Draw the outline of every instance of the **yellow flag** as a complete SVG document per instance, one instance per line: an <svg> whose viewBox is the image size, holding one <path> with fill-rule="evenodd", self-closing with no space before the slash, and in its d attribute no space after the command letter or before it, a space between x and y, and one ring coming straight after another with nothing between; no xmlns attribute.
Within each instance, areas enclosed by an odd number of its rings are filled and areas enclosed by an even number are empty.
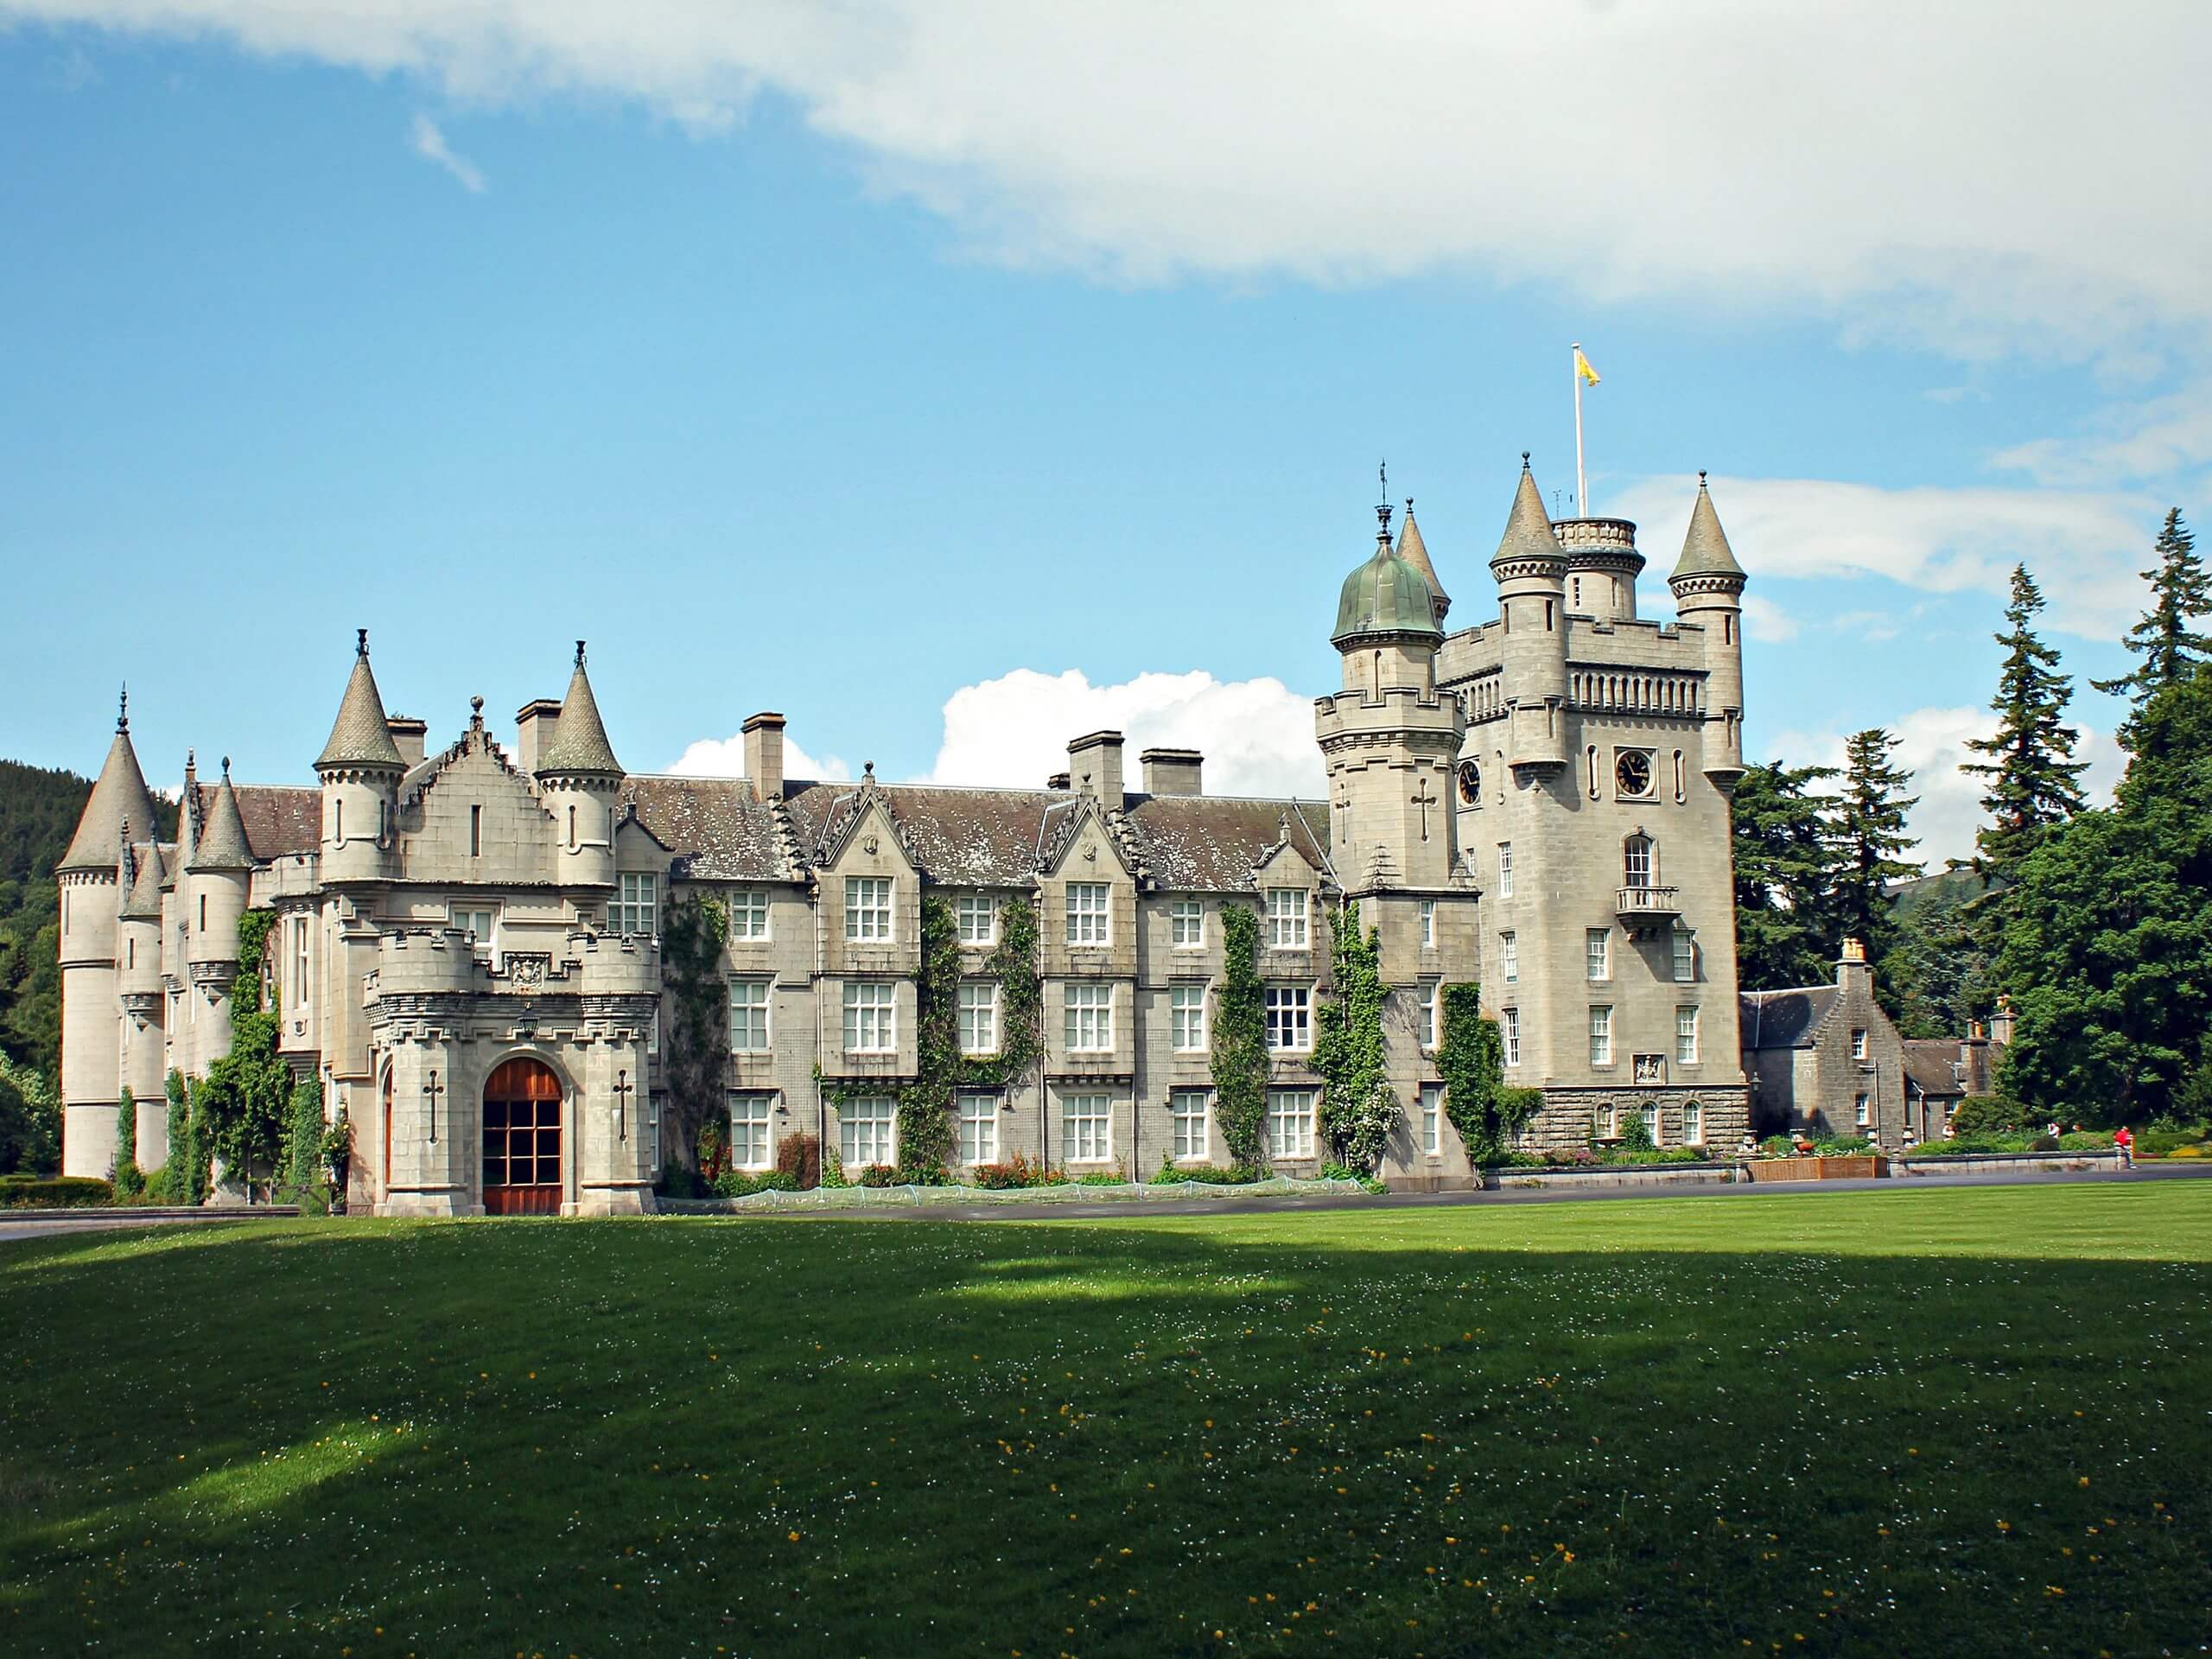
<svg viewBox="0 0 2212 1659"><path fill-rule="evenodd" d="M1584 383L1592 387L1600 383L1600 378L1578 346L1573 351L1574 369Z"/></svg>

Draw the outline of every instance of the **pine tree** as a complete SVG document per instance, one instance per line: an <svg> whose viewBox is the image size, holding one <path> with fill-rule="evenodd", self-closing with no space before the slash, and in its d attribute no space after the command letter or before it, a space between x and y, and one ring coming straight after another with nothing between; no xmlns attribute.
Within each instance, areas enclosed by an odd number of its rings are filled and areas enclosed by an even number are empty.
<svg viewBox="0 0 2212 1659"><path fill-rule="evenodd" d="M2158 568L2140 573L2152 588L2152 606L2123 639L2126 648L2143 658L2129 673L2110 680L2092 682L2097 691L2126 696L2133 706L2119 734L2123 747L2139 753L2142 711L2158 692L2190 677L2196 664L2212 659L2212 639L2190 630L2191 620L2212 613L2212 576L2195 551L2193 534L2183 524L2178 507L2170 510L2155 545Z"/></svg>
<svg viewBox="0 0 2212 1659"><path fill-rule="evenodd" d="M2018 861L2054 827L2074 817L2086 804L2078 783L2086 764L2072 760L2079 734L2062 718L2073 693L2070 677L2057 670L2058 652L2041 640L2030 625L2045 604L2040 590L2023 564L2015 566L2005 616L2010 627L1994 638L2007 650L1992 708L1999 715L1998 729L1990 738L1968 740L1967 747L1991 759L1961 765L1961 772L1989 780L1981 804L1992 821L1977 832L1974 869L1988 880L2007 883Z"/></svg>
<svg viewBox="0 0 2212 1659"><path fill-rule="evenodd" d="M1890 884L1921 874L1921 864L1903 858L1916 844L1905 830L1906 817L1918 798L1904 793L1912 777L1909 770L1891 764L1898 740L1883 728L1868 728L1847 739L1842 792L1834 817L1834 848L1837 864L1832 909L1838 938L1856 938L1865 942L1870 960L1878 964L1895 942L1897 927L1887 889Z"/></svg>
<svg viewBox="0 0 2212 1659"><path fill-rule="evenodd" d="M1821 982L1837 953L1832 902L1837 854L1827 816L1839 804L1837 798L1816 792L1814 786L1840 776L1835 767L1796 767L1776 762L1748 766L1731 797L1739 983L1746 989L1776 988Z"/></svg>

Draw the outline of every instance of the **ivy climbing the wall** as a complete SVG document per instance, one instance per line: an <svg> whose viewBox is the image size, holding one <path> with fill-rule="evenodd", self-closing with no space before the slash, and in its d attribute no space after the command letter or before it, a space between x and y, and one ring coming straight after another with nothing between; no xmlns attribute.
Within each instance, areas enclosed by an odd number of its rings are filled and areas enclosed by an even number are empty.
<svg viewBox="0 0 2212 1659"><path fill-rule="evenodd" d="M116 1195L118 1200L143 1196L146 1187L145 1177L137 1166L136 1154L136 1102L132 1091L126 1086L121 1090L118 1109L116 1146L113 1176Z"/></svg>
<svg viewBox="0 0 2212 1659"><path fill-rule="evenodd" d="M207 1162L200 1150L197 1131L191 1115L188 1081L181 1070L172 1068L166 1076L165 1087L168 1122L168 1160L162 1170L162 1197L170 1204L197 1205L207 1198Z"/></svg>
<svg viewBox="0 0 2212 1659"><path fill-rule="evenodd" d="M221 1158L228 1173L243 1182L251 1194L257 1170L266 1175L274 1173L283 1146L286 1113L293 1086L292 1071L278 1052L281 1016L262 1007L266 975L264 955L275 918L270 910L249 910L242 915L238 927L238 974L231 989L232 1051L213 1063L194 1094L195 1120L205 1128L205 1149Z"/></svg>
<svg viewBox="0 0 2212 1659"><path fill-rule="evenodd" d="M695 1179L698 1165L698 1138L707 1122L726 1113L729 1057L729 987L723 957L729 932L727 906L713 897L694 894L668 905L662 923L663 981L671 1012L661 1045L664 1075L668 1087L669 1151L677 1169Z"/></svg>
<svg viewBox="0 0 2212 1659"><path fill-rule="evenodd" d="M1269 1165L1265 1134L1269 1064L1266 1043L1263 988L1257 971L1257 912L1243 903L1224 903L1221 914L1224 949L1224 971L1216 997L1211 1037L1211 1073L1216 1092L1215 1117L1233 1167L1262 1171Z"/></svg>
<svg viewBox="0 0 2212 1659"><path fill-rule="evenodd" d="M1512 1145L1542 1102L1541 1090L1505 1086L1503 1077L1503 1043L1496 1021L1481 1014L1478 984L1457 982L1441 987L1442 1027L1437 1065L1446 1087L1445 1105L1447 1116L1460 1136L1471 1163L1479 1168L1504 1162L1510 1157Z"/></svg>
<svg viewBox="0 0 2212 1659"><path fill-rule="evenodd" d="M1333 995L1323 1001L1317 1014L1318 1032L1311 1064L1325 1084L1320 1107L1320 1128L1342 1162L1365 1175L1378 1168L1400 1108L1389 1087L1382 1019L1387 991L1380 971L1379 932L1362 930L1357 901L1344 905L1333 927L1332 963Z"/></svg>

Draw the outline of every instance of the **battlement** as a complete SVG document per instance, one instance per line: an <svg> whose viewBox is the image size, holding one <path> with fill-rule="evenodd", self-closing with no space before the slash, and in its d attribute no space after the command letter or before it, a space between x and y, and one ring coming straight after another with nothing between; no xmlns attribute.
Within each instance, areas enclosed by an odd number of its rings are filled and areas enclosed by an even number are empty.
<svg viewBox="0 0 2212 1659"><path fill-rule="evenodd" d="M617 995L658 995L661 987L661 949L658 938L632 935L612 935L576 929L567 936L563 989L592 996Z"/></svg>
<svg viewBox="0 0 2212 1659"><path fill-rule="evenodd" d="M1370 727L1423 727L1451 731L1456 720L1455 699L1447 691L1408 687L1389 687L1377 692L1370 690L1347 690L1315 698L1317 719L1325 734L1332 722L1351 730Z"/></svg>
<svg viewBox="0 0 2212 1659"><path fill-rule="evenodd" d="M488 989L489 964L479 963L468 932L447 926L389 930L378 936L378 966L365 976L365 1001L381 996L416 995L462 993Z"/></svg>
<svg viewBox="0 0 2212 1659"><path fill-rule="evenodd" d="M1635 542L1636 524L1628 520L1606 518L1587 518L1555 521L1552 532L1572 560L1585 554L1625 556L1642 560Z"/></svg>

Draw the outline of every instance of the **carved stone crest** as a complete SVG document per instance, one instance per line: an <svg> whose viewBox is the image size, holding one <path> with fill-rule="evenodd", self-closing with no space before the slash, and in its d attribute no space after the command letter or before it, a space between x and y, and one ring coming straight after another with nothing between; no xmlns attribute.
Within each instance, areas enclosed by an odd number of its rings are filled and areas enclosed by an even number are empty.
<svg viewBox="0 0 2212 1659"><path fill-rule="evenodd" d="M506 958L509 977L514 987L522 989L533 988L543 985L550 971L550 958L548 955L510 954Z"/></svg>

